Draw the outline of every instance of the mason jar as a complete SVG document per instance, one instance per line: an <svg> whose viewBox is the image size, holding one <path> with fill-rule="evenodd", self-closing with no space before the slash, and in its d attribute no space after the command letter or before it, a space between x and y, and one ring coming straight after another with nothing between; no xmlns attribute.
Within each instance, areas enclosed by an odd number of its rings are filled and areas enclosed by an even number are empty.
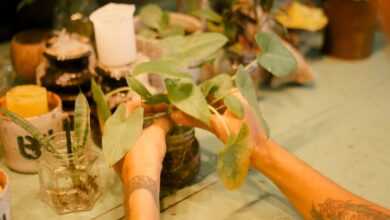
<svg viewBox="0 0 390 220"><path fill-rule="evenodd" d="M39 163L40 195L43 201L53 208L57 213L62 214L73 212L90 210L92 208L102 192L103 184L103 179L100 173L104 165L100 152L96 148L90 139L85 147L79 149L73 152L68 152L65 132L59 132L50 137L51 144L54 149L48 146L44 147ZM72 133L71 138L73 144L74 134Z"/></svg>
<svg viewBox="0 0 390 220"><path fill-rule="evenodd" d="M174 189L178 189L183 187L191 183L194 179L198 173L200 169L200 156L199 143L195 136L195 132L194 128L178 126L174 126L174 127L166 137L167 151L163 163L163 167L161 177L162 188Z"/></svg>
<svg viewBox="0 0 390 220"><path fill-rule="evenodd" d="M166 154L164 158L161 176L161 185L163 194L168 193L173 190L179 189L191 183L197 175L200 169L200 154L199 143L195 136L195 128L189 127L174 125L172 129L168 133L166 137L166 143L167 147ZM158 113L153 115L147 115L144 119L144 128L150 126L155 118L161 117L166 115L166 113Z"/></svg>

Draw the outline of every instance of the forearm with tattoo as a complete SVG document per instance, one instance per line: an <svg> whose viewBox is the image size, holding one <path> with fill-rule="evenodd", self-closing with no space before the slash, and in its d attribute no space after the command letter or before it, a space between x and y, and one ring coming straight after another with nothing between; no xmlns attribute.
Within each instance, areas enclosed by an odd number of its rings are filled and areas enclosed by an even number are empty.
<svg viewBox="0 0 390 220"><path fill-rule="evenodd" d="M143 189L149 192L152 196L155 202L157 208L159 208L159 185L156 181L151 178L147 176L133 176L129 181L127 185L127 190L129 199L131 197L132 193L138 190Z"/></svg>
<svg viewBox="0 0 390 220"><path fill-rule="evenodd" d="M354 203L350 201L342 201L329 199L324 202L313 206L311 213L313 220L390 220L390 215L382 212L375 208L365 204L360 204Z"/></svg>

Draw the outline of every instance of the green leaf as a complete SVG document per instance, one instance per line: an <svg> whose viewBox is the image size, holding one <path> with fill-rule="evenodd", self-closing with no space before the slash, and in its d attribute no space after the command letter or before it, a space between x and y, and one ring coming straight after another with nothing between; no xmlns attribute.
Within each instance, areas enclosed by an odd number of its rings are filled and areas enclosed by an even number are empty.
<svg viewBox="0 0 390 220"><path fill-rule="evenodd" d="M162 11L162 13L160 23L160 28L161 26L160 30L162 30L168 27L169 27L170 21L170 16L168 12L164 11Z"/></svg>
<svg viewBox="0 0 390 220"><path fill-rule="evenodd" d="M113 165L123 158L127 152L129 152L136 142L141 135L143 127L143 108L138 108L129 114L127 111L125 104L121 104L115 112L107 121L104 128L103 137L103 153L105 158L109 165Z"/></svg>
<svg viewBox="0 0 390 220"><path fill-rule="evenodd" d="M140 36L145 37L143 38L153 39L157 37L158 35L158 33L148 28L142 28L138 31L137 35Z"/></svg>
<svg viewBox="0 0 390 220"><path fill-rule="evenodd" d="M161 37L165 38L166 37L177 36L177 35L181 36L185 35L185 29L183 27L179 26L170 26L166 28L161 30L160 33Z"/></svg>
<svg viewBox="0 0 390 220"><path fill-rule="evenodd" d="M166 79L165 82L168 91L168 95L169 99L174 101L177 102L181 101L189 97L191 94L194 86L192 82L183 82L177 79L175 80Z"/></svg>
<svg viewBox="0 0 390 220"><path fill-rule="evenodd" d="M76 99L75 103L74 124L75 139L75 143L73 146L74 153L78 148L84 148L88 140L90 129L90 109L86 97L81 93L80 92Z"/></svg>
<svg viewBox="0 0 390 220"><path fill-rule="evenodd" d="M200 87L204 96L207 96L211 94L215 97L214 98L218 99L228 94L233 87L233 83L231 78L229 75L225 74L220 74L218 75L205 81L200 84Z"/></svg>
<svg viewBox="0 0 390 220"><path fill-rule="evenodd" d="M223 19L222 16L217 13L211 9L209 8L205 8L207 9L203 9L197 10L191 13L193 15L197 17L201 18L217 23L221 23Z"/></svg>
<svg viewBox="0 0 390 220"><path fill-rule="evenodd" d="M166 79L165 84L167 89L169 101L179 109L184 112L193 117L209 125L209 121L211 116L206 99L204 97L199 87L193 84L188 80L182 80L184 79L178 80Z"/></svg>
<svg viewBox="0 0 390 220"><path fill-rule="evenodd" d="M191 75L183 72L178 66L178 65L175 61L167 60L152 60L154 61L145 62L137 65L134 69L132 75L134 76L142 74L151 73L157 74L165 77L172 78L191 78Z"/></svg>
<svg viewBox="0 0 390 220"><path fill-rule="evenodd" d="M229 95L224 98L224 104L230 112L232 112L237 118L242 119L244 116L244 109L239 99L236 97L232 95Z"/></svg>
<svg viewBox="0 0 390 220"><path fill-rule="evenodd" d="M217 168L217 172L219 176L223 182L226 188L232 190L238 188L245 181L245 177L247 176L250 165L250 155L251 153L249 143L249 129L247 125L243 124L239 132L236 136L230 136L223 150L219 153L218 157Z"/></svg>
<svg viewBox="0 0 390 220"><path fill-rule="evenodd" d="M142 83L132 76L130 75L128 75L126 79L127 79L127 82L131 89L141 96L143 99L147 99L152 96L152 95Z"/></svg>
<svg viewBox="0 0 390 220"><path fill-rule="evenodd" d="M17 6L17 11L19 11L24 7L28 5L30 5L36 1L34 0L22 0Z"/></svg>
<svg viewBox="0 0 390 220"><path fill-rule="evenodd" d="M170 103L167 95L163 94L155 94L157 95L153 95L145 100L145 103L148 104L152 105L164 103L168 104Z"/></svg>
<svg viewBox="0 0 390 220"><path fill-rule="evenodd" d="M267 137L269 137L269 129L267 124L262 115L257 98L255 89L253 85L253 82L249 74L244 68L241 64L237 71L235 79L235 83L240 92L243 96L248 102L248 103L252 108L255 113L257 123L262 126Z"/></svg>
<svg viewBox="0 0 390 220"><path fill-rule="evenodd" d="M164 54L165 59L175 60L181 67L191 67L196 66L203 62L226 44L227 39L224 35L217 33L197 33L187 36L179 36L169 37L164 39L160 42L160 46L163 48Z"/></svg>
<svg viewBox="0 0 390 220"><path fill-rule="evenodd" d="M297 66L297 62L294 57L291 53L283 44L280 38L276 34L272 33L263 32L256 35L256 41L261 50L260 54L256 57L259 64L274 75L278 77L286 76L296 70Z"/></svg>
<svg viewBox="0 0 390 220"><path fill-rule="evenodd" d="M53 150L55 149L51 144L48 138L33 125L22 117L15 113L11 112L4 108L0 108L0 113L7 117L9 119L17 125L19 126L27 132L35 139L39 142L41 146L46 146Z"/></svg>
<svg viewBox="0 0 390 220"><path fill-rule="evenodd" d="M96 82L94 79L92 79L91 84L91 88L92 96L96 104L97 108L97 112L100 124L102 128L104 124L107 119L111 116L111 112L106 99L103 92L101 88Z"/></svg>
<svg viewBox="0 0 390 220"><path fill-rule="evenodd" d="M154 4L150 4L145 6L140 10L139 16L143 24L144 24L149 27L154 29L159 30L161 29L161 25L163 22L163 12L161 8L158 5Z"/></svg>

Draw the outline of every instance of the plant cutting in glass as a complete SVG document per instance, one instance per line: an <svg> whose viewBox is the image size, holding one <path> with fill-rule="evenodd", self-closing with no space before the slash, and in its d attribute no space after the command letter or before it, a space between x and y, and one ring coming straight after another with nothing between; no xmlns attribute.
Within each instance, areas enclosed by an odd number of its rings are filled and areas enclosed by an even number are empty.
<svg viewBox="0 0 390 220"><path fill-rule="evenodd" d="M58 156L67 157L58 159L68 161L66 167L71 173L71 177L74 188L84 189L86 188L85 184L92 184L94 183L83 182L80 175L81 171L78 169L82 169L78 166L79 158L76 157L83 155L76 152L84 152L90 135L90 109L86 97L81 93L76 97L75 106L73 135L74 139L71 138L71 132L70 123L67 119L65 122L67 154L63 154L59 150L52 142L51 137L44 134L32 124L22 117L4 108L0 108L0 114L13 122L22 128L38 141L41 147L46 147L48 151Z"/></svg>
<svg viewBox="0 0 390 220"><path fill-rule="evenodd" d="M296 61L277 36L271 33L261 33L256 36L257 43L262 50L256 59L245 67L240 65L235 75L221 74L196 86L189 75L185 73L178 63L183 62L180 56L164 57L159 60L147 62L137 65L131 75L127 77L129 88L140 96L145 104L152 105L163 105L167 107L161 109L160 115L168 116L174 111L179 110L208 125L212 115L216 115L224 126L228 137L224 147L218 155L217 171L227 189L234 189L240 186L244 181L249 169L250 149L248 145L249 128L244 124L238 133L233 133L229 128L220 113L223 109L227 109L238 118L242 118L244 114L243 107L238 99L232 95L235 91L239 91L253 109L258 123L264 125L267 134L269 133L258 105L256 94L249 72L258 65L262 66L274 74L283 75L288 74L296 69ZM94 98L97 103L99 118L105 120L103 136L103 152L108 163L112 165L118 161L130 150L141 133L143 128L143 108L141 107L128 114L124 103L119 106L112 116L107 117L109 113L106 98L97 85L93 83ZM148 73L158 74L164 78L165 92L156 94L150 92L134 77ZM193 61L184 59L187 65ZM194 56L198 54L195 48ZM190 59L191 56L184 53Z"/></svg>

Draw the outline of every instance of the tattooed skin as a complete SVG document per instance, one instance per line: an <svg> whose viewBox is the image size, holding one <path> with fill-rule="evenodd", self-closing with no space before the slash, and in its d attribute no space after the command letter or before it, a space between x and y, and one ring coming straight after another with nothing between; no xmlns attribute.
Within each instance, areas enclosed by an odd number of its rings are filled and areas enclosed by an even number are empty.
<svg viewBox="0 0 390 220"><path fill-rule="evenodd" d="M352 203L351 201L341 201L329 199L323 203L316 205L318 206L313 206L311 213L313 220L390 220L390 215L388 215L372 208L368 205Z"/></svg>
<svg viewBox="0 0 390 220"><path fill-rule="evenodd" d="M147 176L136 176L132 178L131 178L128 184L128 195L131 196L131 194L135 191L140 189L144 189L151 193L151 194L153 197L157 208L159 208L159 185L156 181L151 178Z"/></svg>

